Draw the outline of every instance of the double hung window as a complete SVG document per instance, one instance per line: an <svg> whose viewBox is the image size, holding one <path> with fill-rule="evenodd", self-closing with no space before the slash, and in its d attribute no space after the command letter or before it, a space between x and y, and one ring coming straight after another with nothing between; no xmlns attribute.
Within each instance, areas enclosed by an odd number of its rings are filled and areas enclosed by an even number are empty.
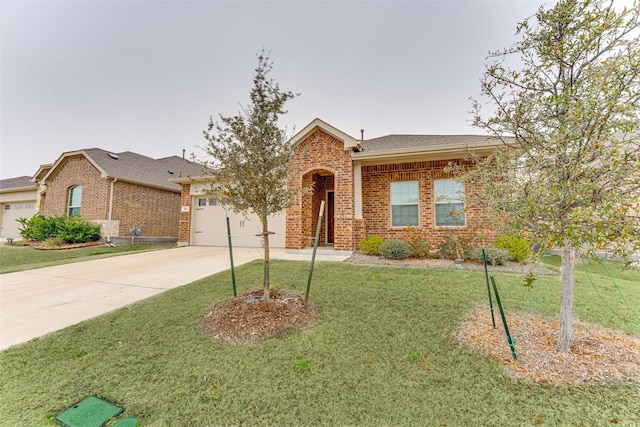
<svg viewBox="0 0 640 427"><path fill-rule="evenodd" d="M418 181L399 181L397 182L391 182L390 192L391 196L391 222L392 227L419 226L419 210L418 206L419 198L419 188Z"/></svg>

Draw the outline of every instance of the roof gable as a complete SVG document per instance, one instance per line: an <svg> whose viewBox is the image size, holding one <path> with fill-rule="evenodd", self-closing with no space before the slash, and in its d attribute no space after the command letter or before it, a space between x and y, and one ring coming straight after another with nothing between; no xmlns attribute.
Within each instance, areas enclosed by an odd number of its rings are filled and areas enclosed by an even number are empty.
<svg viewBox="0 0 640 427"><path fill-rule="evenodd" d="M318 118L316 118L293 137L290 142L295 146L318 129L320 129L340 141L344 143L344 149L347 150L358 147L360 141L352 137Z"/></svg>
<svg viewBox="0 0 640 427"><path fill-rule="evenodd" d="M169 179L184 176L197 176L202 174L203 166L177 156L155 159L128 151L119 153L115 153L97 148L90 148L81 150L63 153L60 157L52 166L43 178L46 179L53 174L68 157L82 155L98 170L103 178L113 178L146 186L176 191L180 191L180 186Z"/></svg>

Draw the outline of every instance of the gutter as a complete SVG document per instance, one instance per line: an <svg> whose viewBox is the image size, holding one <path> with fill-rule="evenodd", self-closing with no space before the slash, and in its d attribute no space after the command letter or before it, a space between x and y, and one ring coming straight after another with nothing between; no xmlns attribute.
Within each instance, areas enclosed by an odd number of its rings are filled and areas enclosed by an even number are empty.
<svg viewBox="0 0 640 427"><path fill-rule="evenodd" d="M111 243L111 238L112 218L113 202L115 182L119 179L116 177L117 178L113 178L110 184L109 206L108 215L108 223L106 236L107 240L107 243Z"/></svg>

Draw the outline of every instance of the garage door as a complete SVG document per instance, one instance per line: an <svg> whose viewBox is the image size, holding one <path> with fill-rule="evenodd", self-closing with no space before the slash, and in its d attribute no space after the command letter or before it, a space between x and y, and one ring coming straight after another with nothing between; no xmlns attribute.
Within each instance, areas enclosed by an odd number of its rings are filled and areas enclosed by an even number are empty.
<svg viewBox="0 0 640 427"><path fill-rule="evenodd" d="M20 225L16 220L19 218L31 218L35 212L35 201L31 202L7 203L2 203L2 216L0 232L0 237L7 238L15 238L20 237L19 232Z"/></svg>
<svg viewBox="0 0 640 427"><path fill-rule="evenodd" d="M217 198L194 198L192 206L192 230L191 243L196 246L227 246L228 242L225 211ZM229 216L233 247L261 247L261 238L255 235L262 232L262 225L256 215L243 216L234 212L230 208ZM270 247L285 247L285 217L284 213L275 217L269 218L269 229L277 234L270 235Z"/></svg>

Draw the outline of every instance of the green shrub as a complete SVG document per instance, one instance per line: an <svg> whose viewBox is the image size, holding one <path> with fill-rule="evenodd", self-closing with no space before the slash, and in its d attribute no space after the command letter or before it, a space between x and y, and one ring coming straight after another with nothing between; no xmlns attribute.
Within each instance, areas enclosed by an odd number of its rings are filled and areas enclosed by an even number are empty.
<svg viewBox="0 0 640 427"><path fill-rule="evenodd" d="M22 237L26 239L31 239L40 241L44 241L55 238L65 243L81 243L99 240L101 236L99 225L90 223L76 216L69 217L65 216L57 216L47 217L37 214L30 219L21 218L17 221L23 226L19 230Z"/></svg>
<svg viewBox="0 0 640 427"><path fill-rule="evenodd" d="M360 250L366 254L371 255L380 255L380 246L384 243L384 239L376 235L371 235L364 238L360 244Z"/></svg>
<svg viewBox="0 0 640 427"><path fill-rule="evenodd" d="M385 241L380 247L380 254L386 258L395 259L401 259L408 258L411 254L411 250L408 242L401 240L391 239Z"/></svg>
<svg viewBox="0 0 640 427"><path fill-rule="evenodd" d="M445 240L439 244L438 258L454 260L459 258L463 260L468 258L471 251L470 241L466 238L457 236L451 231L447 231L445 234Z"/></svg>
<svg viewBox="0 0 640 427"><path fill-rule="evenodd" d="M532 255L531 242L517 235L499 236L494 244L496 248L507 250L509 253L509 258L514 261L525 263Z"/></svg>
<svg viewBox="0 0 640 427"><path fill-rule="evenodd" d="M406 228L407 236L407 240L409 244L411 252L411 257L416 258L431 258L432 256L431 252L432 248L432 245L428 239L428 235L426 231L417 227L413 226L409 226Z"/></svg>
<svg viewBox="0 0 640 427"><path fill-rule="evenodd" d="M485 253L486 259L488 264L493 265L502 265L509 260L509 252L506 250L493 247L485 247ZM470 253L470 258L474 260L483 261L482 249L475 249Z"/></svg>

